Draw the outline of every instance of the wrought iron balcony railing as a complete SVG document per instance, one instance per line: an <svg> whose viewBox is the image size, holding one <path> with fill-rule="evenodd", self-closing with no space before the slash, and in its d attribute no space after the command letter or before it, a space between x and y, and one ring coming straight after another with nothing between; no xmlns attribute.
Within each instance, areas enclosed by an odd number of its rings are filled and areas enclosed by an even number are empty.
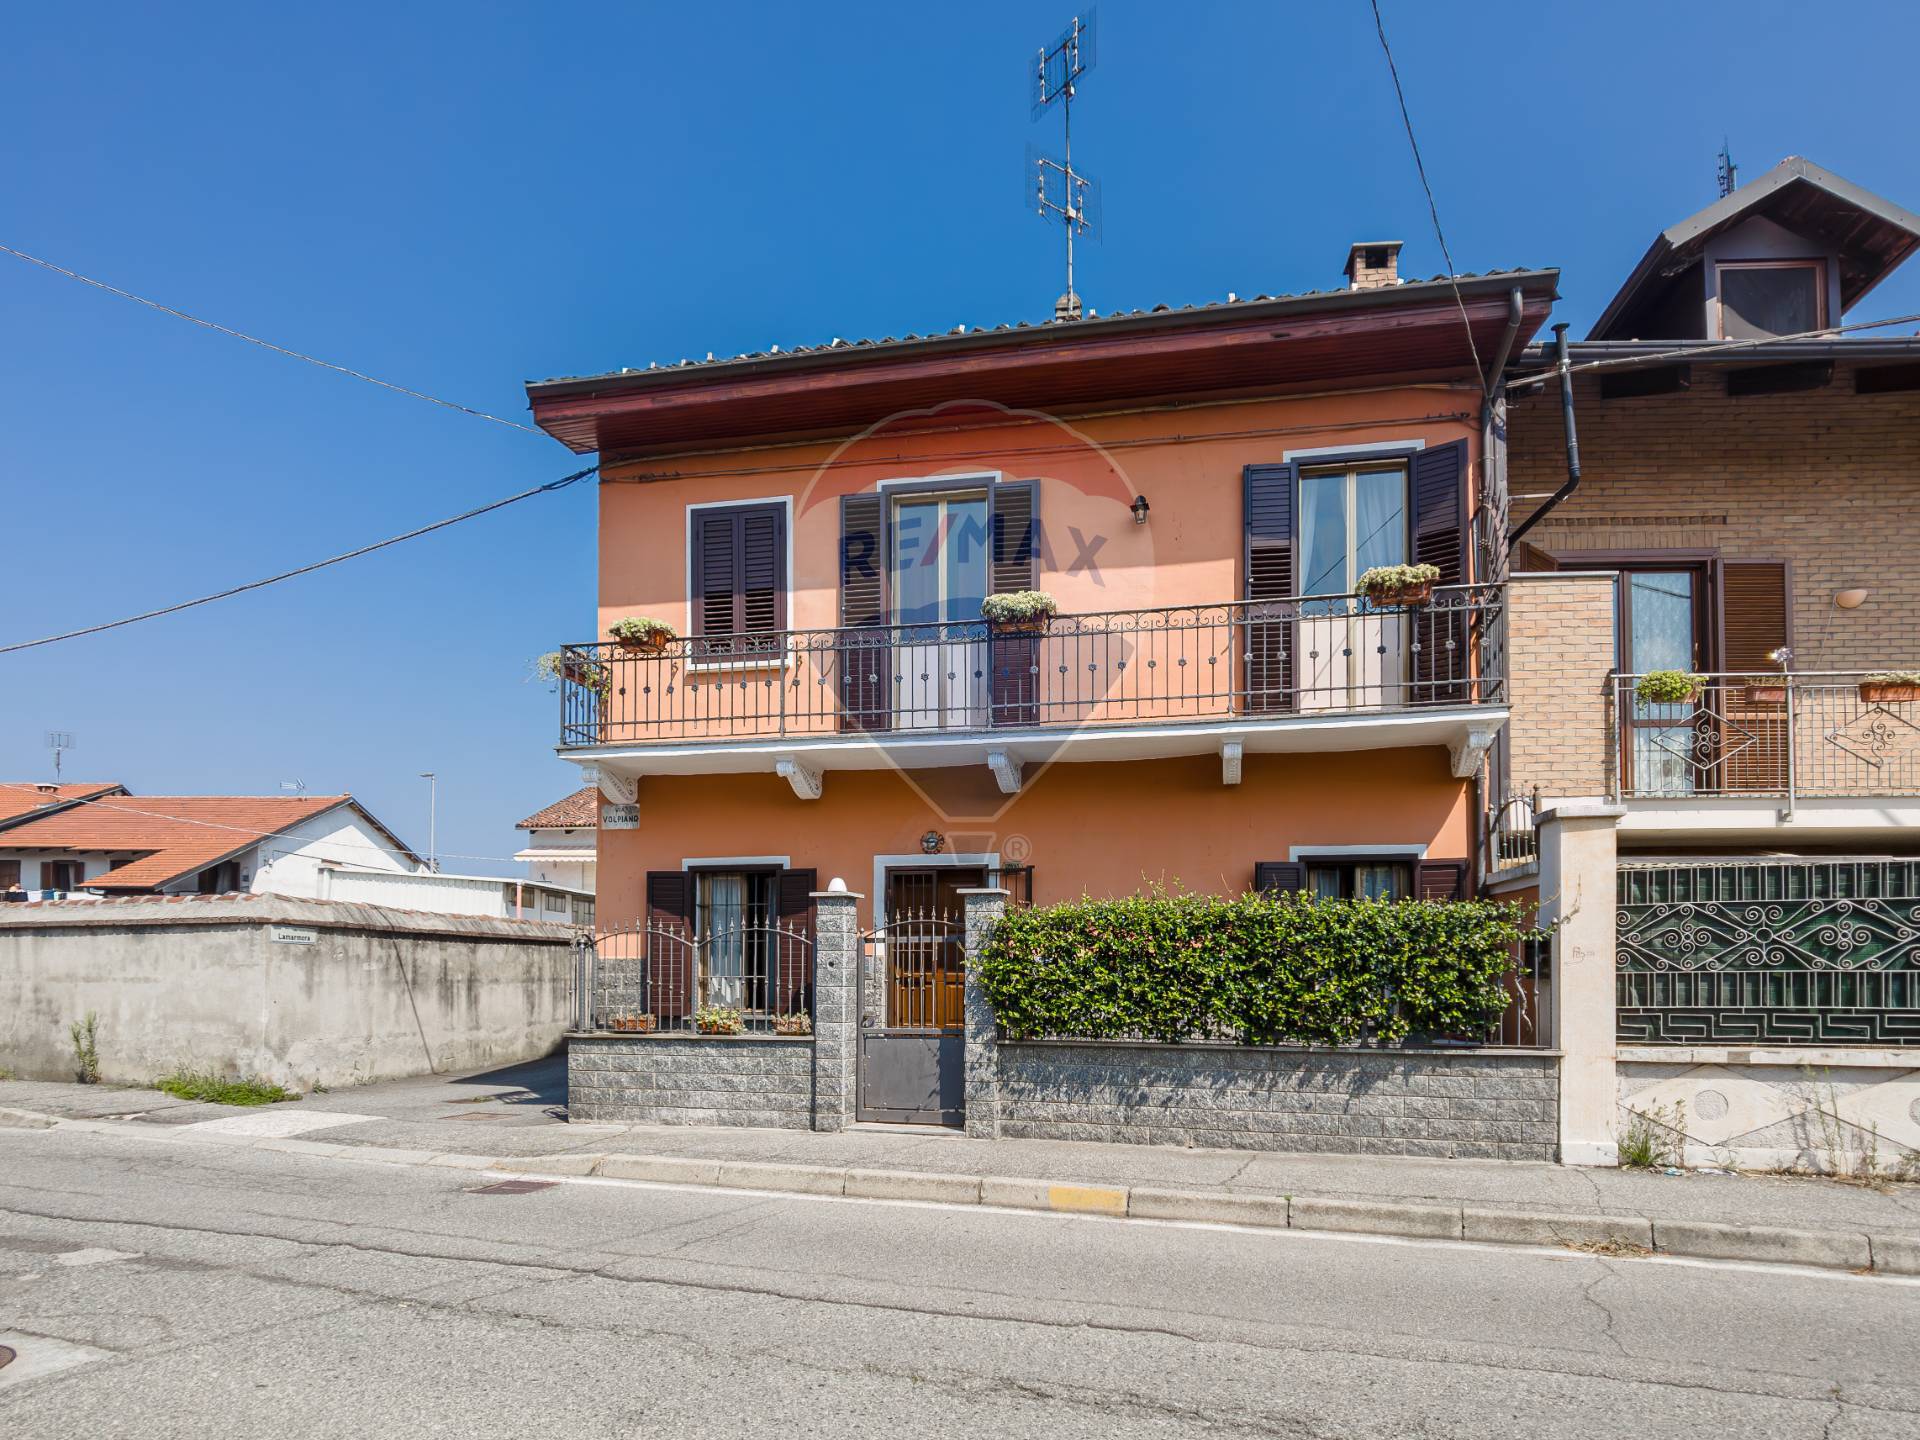
<svg viewBox="0 0 1920 1440"><path fill-rule="evenodd" d="M1618 798L1748 797L1811 798L1920 796L1920 688L1875 683L1868 672L1707 673L1691 699L1676 703L1652 703L1636 696L1639 674L1614 675L1609 698L1610 753Z"/></svg>
<svg viewBox="0 0 1920 1440"><path fill-rule="evenodd" d="M1500 702L1503 697L1502 586L1440 587L1421 605L1377 609L1357 594L1058 616L1037 632L1000 630L976 621L682 637L651 653L605 643L569 646L562 651L562 745L568 747L780 737L885 736L1186 723L1410 710Z"/></svg>

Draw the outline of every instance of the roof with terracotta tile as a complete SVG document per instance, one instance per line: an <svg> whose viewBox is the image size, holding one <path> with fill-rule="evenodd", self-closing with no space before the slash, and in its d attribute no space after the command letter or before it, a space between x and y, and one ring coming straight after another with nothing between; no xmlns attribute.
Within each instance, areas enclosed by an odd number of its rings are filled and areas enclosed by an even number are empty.
<svg viewBox="0 0 1920 1440"><path fill-rule="evenodd" d="M598 792L596 786L588 785L517 823L516 828L530 830L539 829L597 828L598 815Z"/></svg>
<svg viewBox="0 0 1920 1440"><path fill-rule="evenodd" d="M99 796L125 793L125 786L112 782L79 782L60 784L29 782L0 782L0 829L13 826L32 818L37 810L50 812Z"/></svg>
<svg viewBox="0 0 1920 1440"><path fill-rule="evenodd" d="M306 819L348 804L360 808L351 796L106 796L0 832L0 851L130 852L127 859L102 875L86 880L87 889L151 889L226 859Z"/></svg>

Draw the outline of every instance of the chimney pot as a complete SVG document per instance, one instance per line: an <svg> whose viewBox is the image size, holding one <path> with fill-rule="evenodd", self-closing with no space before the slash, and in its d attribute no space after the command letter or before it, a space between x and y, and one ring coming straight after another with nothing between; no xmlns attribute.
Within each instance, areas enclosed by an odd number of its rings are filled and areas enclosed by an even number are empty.
<svg viewBox="0 0 1920 1440"><path fill-rule="evenodd" d="M1400 283L1397 268L1397 258L1403 242L1399 241L1358 242L1351 245L1344 269L1351 290L1358 291L1389 287Z"/></svg>
<svg viewBox="0 0 1920 1440"><path fill-rule="evenodd" d="M1055 322L1076 321L1082 318L1082 299L1075 293L1070 292L1058 298L1055 305L1054 316Z"/></svg>

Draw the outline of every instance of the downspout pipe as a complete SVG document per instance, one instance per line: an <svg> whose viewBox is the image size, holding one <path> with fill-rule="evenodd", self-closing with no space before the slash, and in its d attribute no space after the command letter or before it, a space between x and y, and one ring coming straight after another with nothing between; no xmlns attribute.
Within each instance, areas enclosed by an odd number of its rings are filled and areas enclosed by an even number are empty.
<svg viewBox="0 0 1920 1440"><path fill-rule="evenodd" d="M1554 325L1557 361L1560 383L1566 448L1568 480L1517 528L1509 532L1507 543L1509 550L1549 513L1577 490L1581 480L1581 474L1567 336L1568 324L1563 322Z"/></svg>
<svg viewBox="0 0 1920 1440"><path fill-rule="evenodd" d="M1508 320L1491 368L1487 373L1485 391L1489 406L1503 383L1503 375L1522 322L1524 313L1524 300L1522 290L1516 286L1510 290Z"/></svg>

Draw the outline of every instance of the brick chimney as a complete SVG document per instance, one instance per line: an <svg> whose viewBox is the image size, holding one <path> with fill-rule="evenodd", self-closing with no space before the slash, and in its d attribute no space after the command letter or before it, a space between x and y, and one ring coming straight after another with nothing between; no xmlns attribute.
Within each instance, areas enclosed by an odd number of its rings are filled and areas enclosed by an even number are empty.
<svg viewBox="0 0 1920 1440"><path fill-rule="evenodd" d="M1368 290L1392 286L1400 283L1397 271L1397 258L1403 242L1399 241L1359 242L1351 246L1344 270L1351 290Z"/></svg>

